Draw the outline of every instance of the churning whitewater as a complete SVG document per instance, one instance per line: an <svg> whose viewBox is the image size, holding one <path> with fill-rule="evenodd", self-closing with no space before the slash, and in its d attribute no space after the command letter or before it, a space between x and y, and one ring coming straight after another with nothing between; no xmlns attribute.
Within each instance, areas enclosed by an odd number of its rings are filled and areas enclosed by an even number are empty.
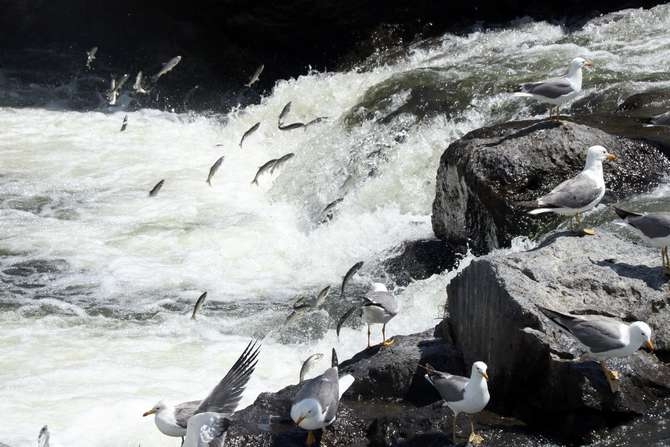
<svg viewBox="0 0 670 447"><path fill-rule="evenodd" d="M252 377L240 406L250 405L258 394L297 382L302 362L315 352L326 354L310 374L320 374L328 365L332 346L344 360L366 346L364 327L345 327L338 340L333 327L338 317L322 310L282 329L292 303L300 295L314 296L328 284L336 291L347 269L360 260L365 265L352 280L352 287L367 287L375 280L396 289L401 311L387 326L387 335L408 334L432 327L443 311L445 287L455 270L401 287L392 285L381 264L405 241L433 237L430 218L438 160L449 143L471 130L494 123L546 113L541 105L511 96L509 86L559 73L577 55L593 60L595 70L585 75L584 92L573 106L587 109L594 100L614 104L621 98L653 86L668 86L670 68L669 5L599 17L573 33L549 23L522 21L513 27L421 42L387 59L385 64L334 73L314 73L281 82L258 104L234 110L224 116L177 114L144 109L129 113L127 130L118 132L126 111L70 112L60 110L56 100L49 109L0 109L3 133L0 143L0 396L0 440L16 447L34 445L40 427L49 424L52 446L156 446L170 444L142 414L161 398L173 403L202 398L219 381L252 337L265 337L257 371ZM290 121L305 122L323 115L329 118L306 128L284 131L277 128L277 116L288 101L292 101ZM412 97L431 81L440 94L434 110L412 110ZM295 156L252 185L260 165L289 153ZM205 290L209 295L196 320L190 320L193 304ZM341 197L331 219L320 223L323 208ZM208 186L206 182L211 165L222 156L226 157ZM262 125L239 145L242 134L258 121ZM149 192L160 179L165 179L159 193L149 198ZM331 293L327 301L339 300L339 293Z"/></svg>

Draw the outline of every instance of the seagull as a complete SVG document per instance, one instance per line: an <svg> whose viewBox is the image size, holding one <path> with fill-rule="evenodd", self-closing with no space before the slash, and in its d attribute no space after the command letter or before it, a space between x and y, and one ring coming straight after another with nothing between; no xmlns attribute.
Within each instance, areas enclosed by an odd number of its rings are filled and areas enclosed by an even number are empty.
<svg viewBox="0 0 670 447"><path fill-rule="evenodd" d="M577 96L582 91L582 68L592 69L592 61L581 57L577 57L571 61L566 75L560 77L548 79L543 81L530 83L525 83L520 86L521 91L515 93L514 96L533 97L541 101L555 106L556 118L559 114L559 107ZM552 116L550 110L550 117Z"/></svg>
<svg viewBox="0 0 670 447"><path fill-rule="evenodd" d="M610 153L602 146L592 146L587 151L587 156L584 169L576 176L561 183L546 195L537 199L538 208L527 213L532 215L550 212L562 215L575 216L577 225L581 225L580 213L591 209L600 203L605 193L605 184L603 174L602 160L615 160L616 156ZM592 235L596 232L592 229L582 229L584 234Z"/></svg>
<svg viewBox="0 0 670 447"><path fill-rule="evenodd" d="M385 334L385 327L388 322L399 313L398 303L395 297L388 290L384 284L380 283L373 283L372 288L365 296L363 304L354 306L347 311L339 320L336 331L338 336L341 328L346 320L356 309L360 309L362 314L363 319L367 324L368 348L371 347L370 339L371 333L370 324L382 324L382 347L389 347L395 342L391 339L387 340Z"/></svg>
<svg viewBox="0 0 670 447"><path fill-rule="evenodd" d="M670 244L670 213L655 213L641 214L624 210L617 207L613 207L617 215L627 223L640 232L644 240L651 245L656 247L661 248L662 263L666 273L670 273L670 258L668 255L668 247Z"/></svg>
<svg viewBox="0 0 670 447"><path fill-rule="evenodd" d="M335 420L340 399L344 393L354 381L354 377L348 374L339 378L338 371L338 362L336 353L334 348L332 352L331 368L327 369L323 374L312 379L307 380L295 396L290 411L291 418L299 427L308 431L306 445L311 446L317 441L312 431L324 428L332 424Z"/></svg>
<svg viewBox="0 0 670 447"><path fill-rule="evenodd" d="M188 427L193 416L208 413L217 413L221 417L232 414L236 408L241 398L246 385L256 365L260 347L255 341L251 341L226 375L203 401L191 401L182 403L173 407L160 400L151 410L144 413L144 417L155 414L154 420L159 431L167 436L184 438L187 434ZM195 420L192 424L202 424L206 423L204 416ZM222 425L218 422L212 425ZM191 444L195 446L199 444Z"/></svg>
<svg viewBox="0 0 670 447"><path fill-rule="evenodd" d="M651 329L647 323L638 321L628 324L622 322L615 319L597 315L570 315L539 306L539 310L554 323L566 331L581 343L588 351L581 357L598 361L612 391L616 390L615 381L619 379L619 374L608 369L604 362L608 359L616 357L626 357L631 355L643 346L653 351L653 345L651 339Z"/></svg>
<svg viewBox="0 0 670 447"><path fill-rule="evenodd" d="M469 415L482 411L489 401L490 397L487 384L488 377L487 372L487 365L483 362L477 360L472 366L470 378L450 374L436 370L429 364L419 366L426 369L427 373L424 377L436 388L448 407L454 412L453 427L453 443L456 444L456 424L459 413L466 413L470 422L471 430L468 442L479 445L483 440L482 436L475 434L474 425Z"/></svg>

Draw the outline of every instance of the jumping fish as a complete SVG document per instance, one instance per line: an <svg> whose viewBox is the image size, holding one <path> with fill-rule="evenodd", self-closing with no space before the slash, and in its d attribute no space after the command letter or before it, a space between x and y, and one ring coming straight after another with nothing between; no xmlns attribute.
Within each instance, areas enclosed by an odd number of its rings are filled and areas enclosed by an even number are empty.
<svg viewBox="0 0 670 447"><path fill-rule="evenodd" d="M38 436L38 447L49 447L50 435L47 424L41 428L41 429Z"/></svg>
<svg viewBox="0 0 670 447"><path fill-rule="evenodd" d="M311 125L316 124L324 120L328 119L328 117L326 116L320 116L322 117L318 117L304 124L305 129Z"/></svg>
<svg viewBox="0 0 670 447"><path fill-rule="evenodd" d="M283 121L285 117L290 111L292 103L290 100L283 108L280 113L278 119L278 128L280 128L281 129Z"/></svg>
<svg viewBox="0 0 670 447"><path fill-rule="evenodd" d="M139 71L136 76L135 81L133 87L134 91L141 94L148 94L149 92L148 90L144 89L144 88L142 84L143 76L142 71Z"/></svg>
<svg viewBox="0 0 670 447"><path fill-rule="evenodd" d="M347 272L343 278L342 284L341 287L341 298L344 298L344 292L346 284L350 279L363 265L363 261L359 261L350 268Z"/></svg>
<svg viewBox="0 0 670 447"><path fill-rule="evenodd" d="M340 197L327 205L322 211L320 215L319 223L324 223L332 219L335 207L341 203L344 198Z"/></svg>
<svg viewBox="0 0 670 447"><path fill-rule="evenodd" d="M271 175L274 171L274 170L278 168L284 163L294 157L295 153L289 153L285 155L276 160L275 162L272 166L270 170Z"/></svg>
<svg viewBox="0 0 670 447"><path fill-rule="evenodd" d="M299 383L303 383L305 375L309 372L309 370L313 368L318 361L325 356L321 353L315 353L309 357L304 361L300 370Z"/></svg>
<svg viewBox="0 0 670 447"><path fill-rule="evenodd" d="M197 319L196 318L196 314L202 306L204 303L207 296L207 292L205 291L206 292L202 293L195 303L191 318L193 320Z"/></svg>
<svg viewBox="0 0 670 447"><path fill-rule="evenodd" d="M221 156L220 158L216 160L212 166L210 168L208 176L206 181L211 187L211 180L221 165L224 159L224 156Z"/></svg>
<svg viewBox="0 0 670 447"><path fill-rule="evenodd" d="M307 303L303 303L293 307L293 311L286 319L284 324L288 324L291 321L296 317L306 312L307 309L311 307L311 305Z"/></svg>
<svg viewBox="0 0 670 447"><path fill-rule="evenodd" d="M259 80L260 75L264 69L264 65L262 63L256 70L250 79L249 82L245 84L246 87L250 87L253 84Z"/></svg>
<svg viewBox="0 0 670 447"><path fill-rule="evenodd" d="M162 69L156 74L152 77L152 81L155 82L162 76L166 74L172 70L173 68L179 64L182 58L181 56L176 56L163 65Z"/></svg>
<svg viewBox="0 0 670 447"><path fill-rule="evenodd" d="M125 73L117 83L116 79L112 76L110 89L108 92L107 96L110 105L115 105L120 91L123 86L128 79L129 75Z"/></svg>
<svg viewBox="0 0 670 447"><path fill-rule="evenodd" d="M322 289L317 296L314 306L315 307L317 308L321 306L327 297L329 293L331 286L329 285Z"/></svg>
<svg viewBox="0 0 670 447"><path fill-rule="evenodd" d="M164 183L164 179L161 179L151 190L149 193L149 196L152 197L156 196L162 187Z"/></svg>
<svg viewBox="0 0 670 447"><path fill-rule="evenodd" d="M337 324L336 330L336 334L338 338L339 337L340 331L342 326L352 313L358 309L360 309L360 305L355 305L346 311L345 313L340 319Z"/></svg>
<svg viewBox="0 0 670 447"><path fill-rule="evenodd" d="M259 128L261 124L261 122L257 122L250 128L246 131L244 133L240 141L239 146L242 147L242 145L245 139Z"/></svg>
<svg viewBox="0 0 670 447"><path fill-rule="evenodd" d="M127 126L128 121L128 117L126 114L123 119L122 125L120 130L121 132L125 131Z"/></svg>
<svg viewBox="0 0 670 447"><path fill-rule="evenodd" d="M251 183L254 184L258 185L258 181L259 177L263 175L266 171L270 170L273 166L278 160L276 159L272 159L267 162L260 167Z"/></svg>
<svg viewBox="0 0 670 447"><path fill-rule="evenodd" d="M296 122L291 124L283 125L278 125L278 129L284 131L286 131L296 129L301 127L305 127L305 124L300 122Z"/></svg>
<svg viewBox="0 0 670 447"><path fill-rule="evenodd" d="M90 70L91 68L91 64L95 59L98 48L99 47L95 46L86 52L87 55L86 68Z"/></svg>

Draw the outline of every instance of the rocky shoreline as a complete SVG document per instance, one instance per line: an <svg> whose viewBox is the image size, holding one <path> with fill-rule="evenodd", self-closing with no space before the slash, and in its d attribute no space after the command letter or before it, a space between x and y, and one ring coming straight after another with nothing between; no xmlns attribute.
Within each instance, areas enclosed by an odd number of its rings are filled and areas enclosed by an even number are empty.
<svg viewBox="0 0 670 447"><path fill-rule="evenodd" d="M444 371L464 375L473 361L484 360L489 366L491 401L486 411L475 418L488 446L613 445L623 446L670 445L670 428L654 421L670 417L670 368L666 363L670 349L670 290L656 250L631 241L601 225L594 236L581 236L557 228L560 217L530 218L520 204L546 192L564 178L582 169L584 149L593 144L603 144L617 154L619 160L604 168L609 191L605 202L615 202L656 187L670 172L667 145L656 139L588 126L588 120L513 122L474 131L449 146L441 158L433 214L434 232L443 241L418 241L404 246L399 255L385 263L405 283L415 275L429 275L453 266L454 253L467 244L480 255L508 245L515 236L532 235L538 239L535 249L514 253L498 250L473 260L446 288L444 321L422 333L396 337L392 348L371 347L340 364L340 372L352 374L357 380L343 397L336 423L319 436L321 446L451 446L451 413L416 365L428 362ZM612 393L597 363L577 361L580 353L574 340L561 333L536 308L545 305L564 312L607 315L626 321L643 320L651 326L657 351L610 361L610 366L621 373L620 389ZM253 405L236 413L228 434L227 446L304 446L305 432L289 425L279 432L262 430L258 424L272 415L286 417L297 386L290 386L275 393L262 393ZM594 223L607 221L599 216Z"/></svg>

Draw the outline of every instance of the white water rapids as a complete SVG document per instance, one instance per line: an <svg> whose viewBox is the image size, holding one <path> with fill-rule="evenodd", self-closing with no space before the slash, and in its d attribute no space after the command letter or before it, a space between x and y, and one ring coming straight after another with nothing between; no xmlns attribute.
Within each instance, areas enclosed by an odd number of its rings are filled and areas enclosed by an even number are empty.
<svg viewBox="0 0 670 447"><path fill-rule="evenodd" d="M373 267L389 251L404 241L432 237L430 217L439 157L450 142L474 128L536 113L532 101L513 99L503 86L561 73L569 60L579 55L594 59L595 70L585 75L585 96L604 89L616 100L655 85L668 86L670 68L670 5L647 10L626 11L598 18L571 34L556 24L526 21L512 27L460 36L447 35L429 45L420 45L393 62L365 71L314 73L278 83L260 104L234 111L220 118L144 110L128 113L128 130L119 132L124 112L112 113L0 108L0 441L13 447L34 446L41 425L49 424L53 447L178 445L179 440L163 437L143 413L161 398L175 403L204 397L228 369L252 336L269 332L241 406L251 404L259 392L276 390L296 382L301 362L313 352L327 353L335 346L342 361L366 346L365 329L344 328L339 341L331 328L323 338L316 336L289 343L271 331L287 317L289 301L301 293L315 293L327 284L337 285L349 267L361 259L367 264L353 282L364 286L376 278ZM410 116L401 116L396 124L383 125L370 120L349 128L342 117L358 104L367 89L396 74L423 67L439 67L446 81L462 83L462 93L473 97L461 110L416 121ZM402 313L388 325L388 335L413 333L435 326L445 301L445 285L457 272L447 272L413 283L399 293ZM287 122L304 121L326 114L330 119L305 130L279 131L276 125L277 115L288 100L294 103ZM264 178L259 188L250 184L259 165L290 152L296 153L273 179ZM333 221L317 226L317 214L327 203L344 196ZM204 289L209 297L197 321L189 320L190 306ZM226 158L209 187L205 182L210 165L222 154ZM262 127L238 147L241 134L259 120ZM148 198L148 192L160 178L166 182L156 197ZM371 146L384 148L383 157L370 157ZM328 300L340 298L335 289ZM403 102L402 93L390 101ZM382 337L377 327L372 340Z"/></svg>

